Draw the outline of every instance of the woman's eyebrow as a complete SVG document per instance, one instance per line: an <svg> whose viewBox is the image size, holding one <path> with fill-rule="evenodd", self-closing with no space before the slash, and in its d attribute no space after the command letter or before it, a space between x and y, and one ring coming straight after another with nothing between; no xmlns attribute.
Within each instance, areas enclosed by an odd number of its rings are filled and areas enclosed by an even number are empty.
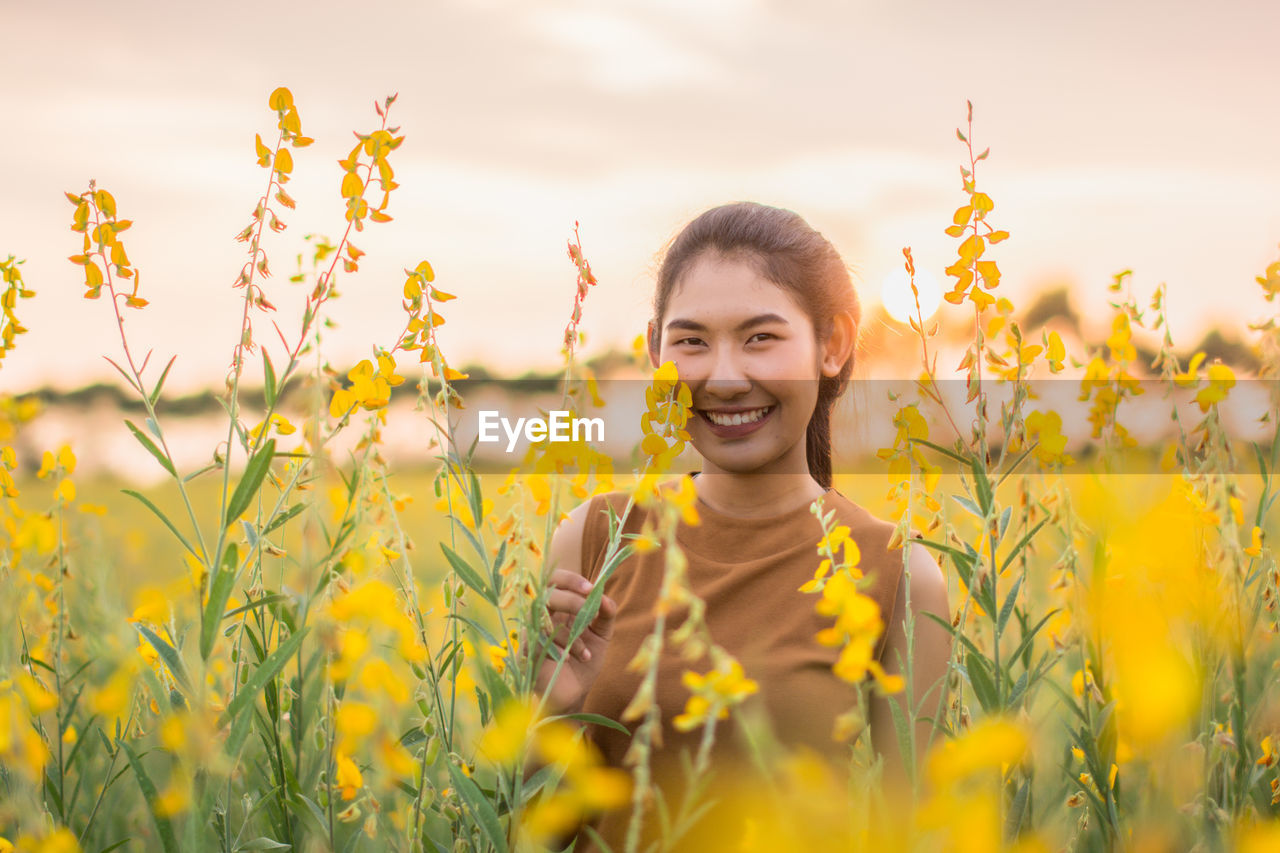
<svg viewBox="0 0 1280 853"><path fill-rule="evenodd" d="M772 313L766 313L749 318L738 324L734 331L740 332L756 326L772 323L784 325L789 325L788 321L782 316ZM692 319L677 318L669 322L666 326L667 331L682 330L700 332L705 332L708 328L703 324Z"/></svg>

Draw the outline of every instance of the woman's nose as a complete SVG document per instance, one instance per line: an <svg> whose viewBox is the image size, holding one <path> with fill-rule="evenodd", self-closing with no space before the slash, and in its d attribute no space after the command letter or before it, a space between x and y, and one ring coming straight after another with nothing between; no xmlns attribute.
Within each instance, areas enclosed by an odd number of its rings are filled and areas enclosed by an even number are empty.
<svg viewBox="0 0 1280 853"><path fill-rule="evenodd" d="M722 399L727 399L747 393L752 387L743 366L733 353L722 350L715 355L709 372L703 384L703 390L707 393Z"/></svg>

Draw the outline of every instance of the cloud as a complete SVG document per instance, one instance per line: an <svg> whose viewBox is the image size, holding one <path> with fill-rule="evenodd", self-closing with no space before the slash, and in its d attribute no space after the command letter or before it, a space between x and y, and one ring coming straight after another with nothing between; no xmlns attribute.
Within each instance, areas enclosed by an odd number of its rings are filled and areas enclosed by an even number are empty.
<svg viewBox="0 0 1280 853"><path fill-rule="evenodd" d="M727 72L706 52L694 49L674 39L672 30L662 30L631 16L595 9L577 11L561 10L546 12L529 21L532 30L572 56L576 63L575 73L586 83L617 94L635 94L660 89L715 86L728 80Z"/></svg>

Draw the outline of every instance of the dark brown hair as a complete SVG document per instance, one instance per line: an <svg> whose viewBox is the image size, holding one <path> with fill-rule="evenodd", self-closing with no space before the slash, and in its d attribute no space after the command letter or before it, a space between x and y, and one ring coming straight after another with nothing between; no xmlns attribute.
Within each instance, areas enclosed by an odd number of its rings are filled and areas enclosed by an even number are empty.
<svg viewBox="0 0 1280 853"><path fill-rule="evenodd" d="M708 251L750 260L764 277L790 293L810 317L820 342L831 333L834 315L845 311L852 315L856 329L861 320L861 308L848 269L831 243L797 214L792 211L751 202L738 202L709 209L690 222L670 243L659 268L654 298L654 324L648 347L655 357L659 349L661 323L671 294L693 262ZM823 488L831 487L832 475L830 414L835 401L846 387L853 365L852 353L836 377L820 377L817 402L806 432L808 471Z"/></svg>

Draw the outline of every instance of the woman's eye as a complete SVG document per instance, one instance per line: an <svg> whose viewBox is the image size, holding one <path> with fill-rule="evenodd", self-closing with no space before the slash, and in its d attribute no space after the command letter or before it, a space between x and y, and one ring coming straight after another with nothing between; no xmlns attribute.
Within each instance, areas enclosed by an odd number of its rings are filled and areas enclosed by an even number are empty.
<svg viewBox="0 0 1280 853"><path fill-rule="evenodd" d="M752 343L761 342L774 339L777 337L770 333L757 333L748 338L748 343Z"/></svg>
<svg viewBox="0 0 1280 853"><path fill-rule="evenodd" d="M678 340L674 343L681 346L698 346L703 345L702 339L694 337L687 337Z"/></svg>

